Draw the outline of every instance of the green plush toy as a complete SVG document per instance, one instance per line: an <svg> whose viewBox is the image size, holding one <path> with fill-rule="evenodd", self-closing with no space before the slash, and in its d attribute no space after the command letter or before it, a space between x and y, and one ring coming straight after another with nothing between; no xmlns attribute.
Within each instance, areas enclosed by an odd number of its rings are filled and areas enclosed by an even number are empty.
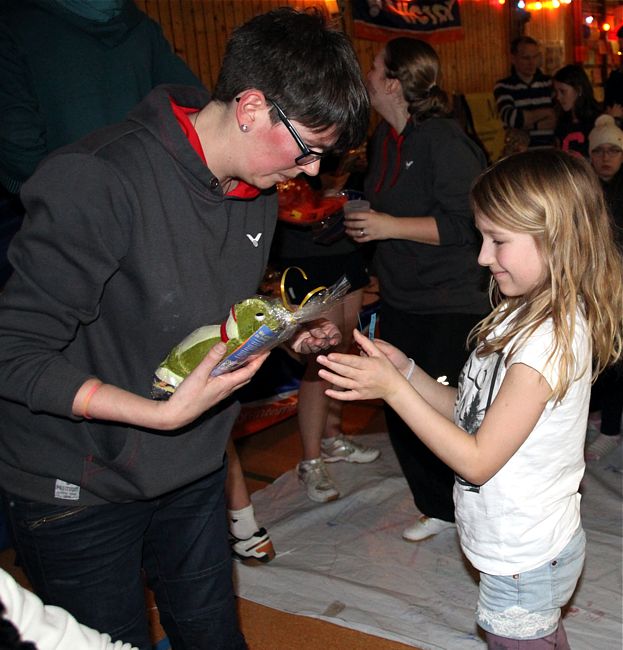
<svg viewBox="0 0 623 650"><path fill-rule="evenodd" d="M222 341L226 343L226 354L213 370L211 375L218 375L242 366L251 356L271 349L290 338L301 324L319 318L347 294L350 284L345 276L330 287L317 287L309 292L298 307L290 306L286 299L285 278L287 269L282 275L281 286L281 300L256 295L235 304L231 309L226 322L199 327L173 348L154 373L151 395L153 399L168 399L185 378L196 368L216 343ZM300 272L307 279L306 273L297 267L292 267Z"/></svg>
<svg viewBox="0 0 623 650"><path fill-rule="evenodd" d="M264 328L267 334L282 332L289 321L293 321L292 315L281 305L271 300L256 296L237 303L231 308L227 319L224 323L202 326L194 331L173 348L155 372L152 396L161 399L170 395L185 378L190 374L205 357L213 346L220 341L226 343L225 360L261 328Z"/></svg>

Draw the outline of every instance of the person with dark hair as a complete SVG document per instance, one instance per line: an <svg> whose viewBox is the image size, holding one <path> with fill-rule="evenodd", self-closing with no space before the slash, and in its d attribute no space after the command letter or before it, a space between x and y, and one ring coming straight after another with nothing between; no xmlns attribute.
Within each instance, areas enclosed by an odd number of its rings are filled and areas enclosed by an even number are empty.
<svg viewBox="0 0 623 650"><path fill-rule="evenodd" d="M376 250L373 262L380 286L380 337L404 349L432 376L456 385L458 374L468 355L466 341L468 332L489 310L485 273L477 265L478 237L469 203L469 190L472 182L486 165L484 154L451 117L448 96L441 86L441 68L437 53L429 44L414 38L391 39L377 55L368 76L368 87L372 105L384 119L377 128L370 143L369 167L363 188L373 210L346 215L347 233L358 243L375 241ZM390 439L421 516L402 533L408 541L418 541L454 526L454 509L452 499L453 471L421 443L395 411L388 407L385 411Z"/></svg>
<svg viewBox="0 0 623 650"><path fill-rule="evenodd" d="M528 36L521 36L514 39L511 44L511 56L512 68L511 75L496 82L494 89L494 95L501 120L507 129L521 129L527 131L530 136L529 148L553 146L554 142L553 134L556 120L553 104L552 79L540 70L539 65L541 55L537 41Z"/></svg>
<svg viewBox="0 0 623 650"><path fill-rule="evenodd" d="M305 173L317 175L320 158L330 151L358 146L366 135L370 103L352 45L344 34L327 27L321 14L284 8L256 16L232 32L213 99L203 88L169 85L157 87L120 123L103 128L49 156L21 189L27 217L8 254L15 270L0 298L0 417L5 431L0 441L0 483L18 554L32 586L45 603L62 606L85 624L145 650L150 647L145 610L142 570L155 596L162 625L174 649L247 647L236 619L224 495L226 443L240 408L233 393L255 375L266 354L231 372L212 377L211 372L226 350L219 342L167 401L150 400L153 372L172 347L201 325L223 322L233 304L255 294L263 276L278 213L274 183ZM342 337L334 324L322 319L297 332L290 344L296 352L307 353L336 345Z"/></svg>
<svg viewBox="0 0 623 650"><path fill-rule="evenodd" d="M589 158L589 142L588 137L597 117L601 112L601 107L595 98L591 83L583 67L579 64L569 64L558 70L553 78L556 100L561 110L555 132L558 145L563 151L586 158Z"/></svg>

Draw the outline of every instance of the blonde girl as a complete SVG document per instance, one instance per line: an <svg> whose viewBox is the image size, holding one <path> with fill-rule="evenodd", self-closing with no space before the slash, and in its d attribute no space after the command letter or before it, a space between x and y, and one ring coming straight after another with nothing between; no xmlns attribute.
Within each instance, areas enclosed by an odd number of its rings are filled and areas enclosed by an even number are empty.
<svg viewBox="0 0 623 650"><path fill-rule="evenodd" d="M362 356L335 354L319 357L321 376L337 387L326 392L333 398L347 400L382 398L401 415L417 436L457 474L454 489L457 525L463 552L481 574L477 619L491 649L569 648L561 618L561 609L572 595L583 566L585 538L581 525L579 485L584 471L583 451L591 382L602 369L622 357L623 307L623 262L616 246L596 175L585 161L551 149L520 153L499 162L479 176L471 194L476 223L483 240L478 262L489 269L494 310L472 332L476 347L462 371L457 389L437 383L397 349L381 340L374 343L355 332Z"/></svg>

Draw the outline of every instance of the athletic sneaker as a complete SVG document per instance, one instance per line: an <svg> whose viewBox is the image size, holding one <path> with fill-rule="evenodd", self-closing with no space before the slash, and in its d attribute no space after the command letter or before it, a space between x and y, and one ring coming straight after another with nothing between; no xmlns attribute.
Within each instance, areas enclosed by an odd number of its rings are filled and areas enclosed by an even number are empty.
<svg viewBox="0 0 623 650"><path fill-rule="evenodd" d="M229 533L230 543L233 555L244 563L250 565L270 562L275 556L275 551L271 540L265 528L262 527L249 538L245 539L240 539Z"/></svg>
<svg viewBox="0 0 623 650"><path fill-rule="evenodd" d="M402 536L406 541L420 541L435 535L446 529L457 527L455 523L422 515L415 523L404 530Z"/></svg>
<svg viewBox="0 0 623 650"><path fill-rule="evenodd" d="M617 435L607 435L600 433L587 448L585 455L586 460L591 461L599 460L614 451L620 443L622 439L621 434Z"/></svg>
<svg viewBox="0 0 623 650"><path fill-rule="evenodd" d="M300 481L305 487L308 498L313 501L323 503L338 499L340 495L335 485L329 476L325 465L322 458L317 458L306 461L301 461L297 466L297 475Z"/></svg>
<svg viewBox="0 0 623 650"><path fill-rule="evenodd" d="M325 462L331 462L344 461L354 463L369 463L375 461L380 455L380 450L375 448L365 446L356 442L351 438L346 438L343 434L330 439L322 439L321 444L321 454Z"/></svg>

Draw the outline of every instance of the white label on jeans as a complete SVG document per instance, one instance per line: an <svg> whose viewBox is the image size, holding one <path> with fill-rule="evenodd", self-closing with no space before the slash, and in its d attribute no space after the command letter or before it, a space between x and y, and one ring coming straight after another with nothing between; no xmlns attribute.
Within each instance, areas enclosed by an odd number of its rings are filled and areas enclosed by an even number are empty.
<svg viewBox="0 0 623 650"><path fill-rule="evenodd" d="M69 483L64 481L60 479L56 479L55 488L54 494L55 498L67 500L78 500L80 496L80 486Z"/></svg>

